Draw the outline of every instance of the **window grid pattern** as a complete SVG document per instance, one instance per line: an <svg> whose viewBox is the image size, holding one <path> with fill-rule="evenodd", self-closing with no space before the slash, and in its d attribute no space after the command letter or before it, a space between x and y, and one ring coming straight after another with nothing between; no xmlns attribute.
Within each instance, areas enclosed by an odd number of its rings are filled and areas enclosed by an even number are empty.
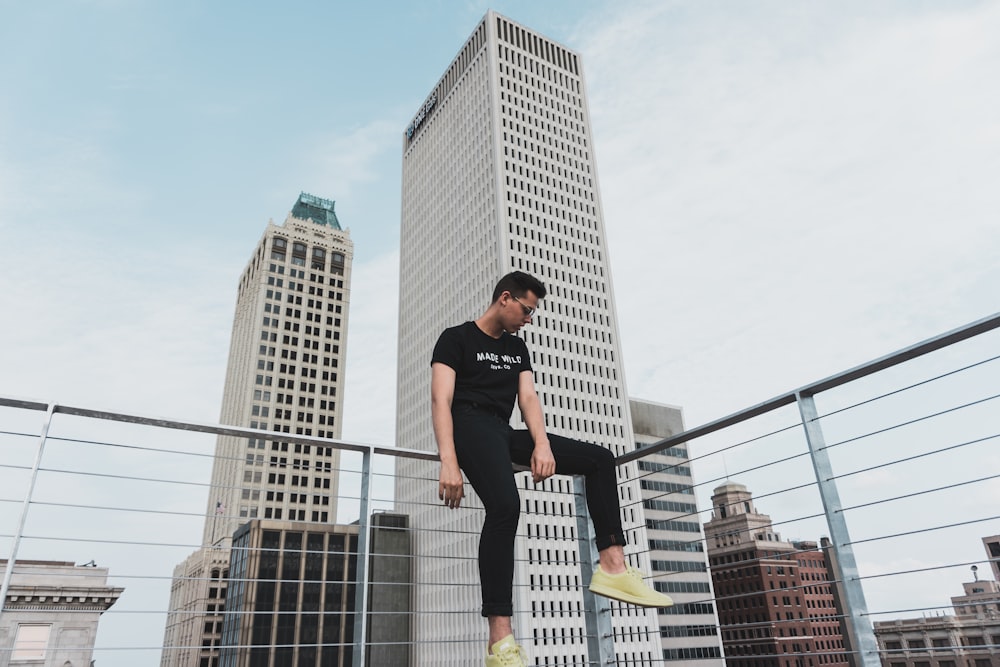
<svg viewBox="0 0 1000 667"><path fill-rule="evenodd" d="M229 535L250 517L325 522L336 521L338 450L282 442L277 434L284 433L339 438L342 431L342 370L346 347L353 245L347 232L289 216L281 226L270 222L240 279L221 418L222 422L275 432L275 439L220 437L204 538L207 545Z"/></svg>
<svg viewBox="0 0 1000 667"><path fill-rule="evenodd" d="M703 601L711 596L711 575L708 570L708 562L692 491L694 482L689 465L685 465L688 454L686 447L680 446L651 455L640 462L640 491L648 528L648 545L650 552L654 586L668 593L674 601L675 606L661 612L659 619L659 628L664 659L669 661L696 659L702 664L723 666L723 660L706 661L712 657L721 657L721 642L715 625L705 625L705 614L714 614L713 606ZM646 446L684 430L679 410L634 400L629 405L641 416L635 417L637 447ZM652 429L650 422L656 423L661 428ZM660 416L659 421L650 415Z"/></svg>
<svg viewBox="0 0 1000 667"><path fill-rule="evenodd" d="M533 324L522 333L532 351L535 378L549 431L608 446L617 455L633 448L614 309L583 83L574 56L571 70L565 68L564 48L497 16L496 91L499 105L497 166L502 178L501 214L507 270L524 270L542 279L550 289ZM621 660L650 661L658 646L654 613L614 602L612 610L616 652ZM528 578L545 582L522 591L526 603L548 590L548 577L578 577L578 568L549 560L528 558L525 568ZM623 510L623 523L631 543L627 549L630 563L649 571L642 508L632 505ZM529 537L518 548L537 554L551 551L549 544L538 538L536 523L552 519L544 514L524 517ZM621 500L638 496L634 465L619 470ZM526 503L534 503L554 490L548 481L538 488L526 483L521 495ZM567 656L543 651L542 655L553 661Z"/></svg>
<svg viewBox="0 0 1000 667"><path fill-rule="evenodd" d="M551 289L533 325L522 332L531 351L536 380L550 431L609 446L617 455L633 447L583 79L576 54L490 11L428 96L414 122L402 134L402 195L397 440L400 446L435 451L429 411L429 357L441 329L477 317L488 301L497 276L516 268L538 275ZM579 570L572 502L570 479L556 478L534 487L523 474L517 481L530 514L523 514L515 557L515 627L536 629L532 658L546 664L582 664L586 659L584 621L579 609ZM397 473L396 498L411 515L415 528L450 529L419 547L417 580L475 583L479 579L474 559L481 516L474 512L443 515L433 502L437 465L401 460ZM418 588L416 604L432 620L436 611L469 610L469 615L450 615L447 629L415 618L418 664L461 665L480 659L481 624L477 586ZM619 658L637 665L660 662L659 629L654 612L613 604L613 619ZM623 512L631 563L649 571L644 508L634 502ZM623 502L641 498L635 464L619 469ZM480 506L468 487L465 505Z"/></svg>

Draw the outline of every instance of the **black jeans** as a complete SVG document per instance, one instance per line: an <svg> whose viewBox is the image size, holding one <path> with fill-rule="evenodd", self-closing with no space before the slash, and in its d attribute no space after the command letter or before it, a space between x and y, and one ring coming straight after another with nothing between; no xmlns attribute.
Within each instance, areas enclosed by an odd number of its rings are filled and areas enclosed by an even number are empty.
<svg viewBox="0 0 1000 667"><path fill-rule="evenodd" d="M514 540L519 519L520 499L514 478L512 463L529 466L534 444L527 430L514 430L502 418L468 405L460 405L453 408L454 437L458 462L487 510L479 547L479 564L484 616L513 616L512 592L514 561ZM598 550L625 544L620 515L613 453L602 447L549 433L549 440L556 464L556 474L584 475L588 508L594 525Z"/></svg>

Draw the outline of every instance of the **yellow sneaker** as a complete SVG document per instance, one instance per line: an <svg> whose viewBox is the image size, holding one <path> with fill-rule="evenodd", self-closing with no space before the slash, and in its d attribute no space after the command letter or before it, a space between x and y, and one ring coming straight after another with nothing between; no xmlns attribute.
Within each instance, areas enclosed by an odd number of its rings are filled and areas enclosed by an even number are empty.
<svg viewBox="0 0 1000 667"><path fill-rule="evenodd" d="M491 651L486 657L485 663L486 667L526 667L526 656L524 651L515 641L513 635L509 635L496 643L491 647Z"/></svg>
<svg viewBox="0 0 1000 667"><path fill-rule="evenodd" d="M640 571L632 567L628 567L626 572L615 574L604 573L599 564L593 575L589 588L591 592L616 600L644 607L669 607L673 605L672 598L656 591L646 584Z"/></svg>

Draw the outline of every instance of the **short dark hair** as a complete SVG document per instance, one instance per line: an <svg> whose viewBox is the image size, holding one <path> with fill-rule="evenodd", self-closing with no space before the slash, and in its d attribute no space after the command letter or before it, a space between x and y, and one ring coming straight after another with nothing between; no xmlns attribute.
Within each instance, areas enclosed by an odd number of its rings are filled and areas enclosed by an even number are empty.
<svg viewBox="0 0 1000 667"><path fill-rule="evenodd" d="M514 271L502 277L497 283L492 296L492 301L496 302L505 291L516 297L522 297L529 291L533 292L540 300L547 295L547 290L541 281L529 274L519 271Z"/></svg>

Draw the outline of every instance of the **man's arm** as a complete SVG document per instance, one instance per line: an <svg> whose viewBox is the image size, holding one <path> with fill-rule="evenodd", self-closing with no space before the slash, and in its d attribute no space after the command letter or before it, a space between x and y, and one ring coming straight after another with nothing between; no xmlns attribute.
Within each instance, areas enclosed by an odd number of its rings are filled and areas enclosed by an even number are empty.
<svg viewBox="0 0 1000 667"><path fill-rule="evenodd" d="M463 477L457 459L454 441L454 432L451 408L454 394L456 375L455 370L443 363L432 363L431 397L432 422L441 464L439 479L439 498L448 507L453 509L458 507L464 495Z"/></svg>
<svg viewBox="0 0 1000 667"><path fill-rule="evenodd" d="M519 376L518 389L518 403L523 419L534 442L534 449L531 459L531 469L534 483L537 483L552 476L555 472L556 465L544 427L544 420L539 397L535 388L532 371L522 371Z"/></svg>

